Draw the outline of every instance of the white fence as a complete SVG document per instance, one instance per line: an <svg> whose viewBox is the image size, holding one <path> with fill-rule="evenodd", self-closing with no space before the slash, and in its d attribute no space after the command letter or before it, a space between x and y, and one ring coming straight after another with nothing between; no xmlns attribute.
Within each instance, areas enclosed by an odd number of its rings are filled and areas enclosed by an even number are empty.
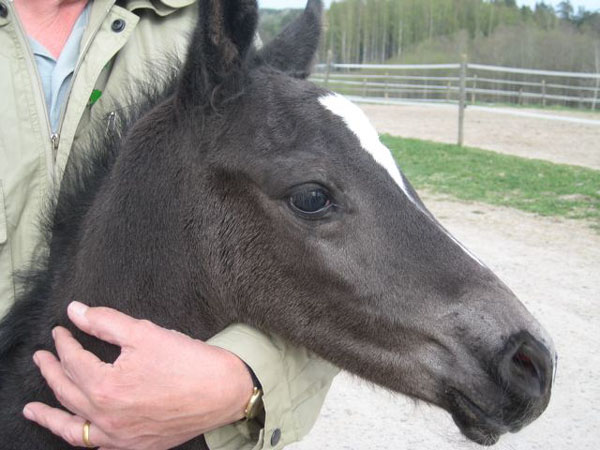
<svg viewBox="0 0 600 450"><path fill-rule="evenodd" d="M458 144L462 145L464 109L468 103L503 103L544 107L553 106L562 106L593 110L600 108L600 73L580 73L526 69L468 63L464 61L456 64L427 64L405 65L367 64L320 64L311 79L315 82L345 94L381 102L412 101L457 103L459 107L459 117Z"/></svg>

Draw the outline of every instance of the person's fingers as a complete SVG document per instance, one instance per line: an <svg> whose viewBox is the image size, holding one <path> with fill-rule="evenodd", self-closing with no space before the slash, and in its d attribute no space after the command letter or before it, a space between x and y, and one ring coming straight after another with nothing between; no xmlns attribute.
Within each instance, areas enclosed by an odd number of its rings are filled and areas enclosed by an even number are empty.
<svg viewBox="0 0 600 450"><path fill-rule="evenodd" d="M81 330L102 340L121 347L131 346L132 337L132 330L134 330L140 321L111 308L101 307L89 307L79 302L71 302L68 307L68 315L72 322Z"/></svg>
<svg viewBox="0 0 600 450"><path fill-rule="evenodd" d="M39 351L34 354L34 361L39 368L42 375L58 400L64 407L77 414L87 415L90 411L90 403L88 398L73 382L65 373L61 364L52 353L45 351Z"/></svg>
<svg viewBox="0 0 600 450"><path fill-rule="evenodd" d="M60 362L67 376L78 386L85 392L88 392L88 386L96 384L98 379L102 378L105 372L106 367L111 366L102 361L94 354L84 349L68 330L62 327L55 327L52 332Z"/></svg>
<svg viewBox="0 0 600 450"><path fill-rule="evenodd" d="M88 447L84 441L83 433L85 421L82 417L73 415L65 411L56 408L52 408L42 403L34 402L26 405L23 411L24 416L28 419L37 423L63 439L72 446L77 447ZM89 443L94 447L103 446L111 448L115 446L110 439L98 428L92 423L89 430Z"/></svg>

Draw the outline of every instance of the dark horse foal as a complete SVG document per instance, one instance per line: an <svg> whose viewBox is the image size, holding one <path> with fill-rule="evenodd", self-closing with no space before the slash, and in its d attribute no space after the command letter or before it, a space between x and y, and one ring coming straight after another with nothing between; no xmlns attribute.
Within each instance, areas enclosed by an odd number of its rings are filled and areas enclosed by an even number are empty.
<svg viewBox="0 0 600 450"><path fill-rule="evenodd" d="M494 444L502 433L517 430L540 415L550 398L554 353L549 337L504 284L445 231L424 206L360 110L345 99L305 81L319 38L321 2L310 0L304 14L271 43L257 52L252 45L257 19L257 3L247 0L199 1L199 20L186 61L177 79L116 133L102 144L90 168L67 175L52 222L49 256L42 269L29 279L27 293L14 306L0 328L0 441L3 449L65 449L65 443L20 416L25 403L35 400L58 404L30 359L36 349L52 349L51 329L58 324L68 327L84 346L106 360L114 360L120 350L76 331L66 318L66 304L78 298L91 305L106 305L204 340L233 322L242 322L279 335L370 381L447 409L466 436L482 444ZM201 436L181 448L204 448Z"/></svg>

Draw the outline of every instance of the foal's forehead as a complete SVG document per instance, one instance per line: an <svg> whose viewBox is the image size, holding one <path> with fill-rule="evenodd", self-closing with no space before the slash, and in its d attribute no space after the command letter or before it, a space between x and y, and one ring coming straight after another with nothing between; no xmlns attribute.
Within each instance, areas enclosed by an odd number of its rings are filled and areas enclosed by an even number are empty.
<svg viewBox="0 0 600 450"><path fill-rule="evenodd" d="M407 187L403 177L398 168L389 149L381 143L377 132L363 111L356 105L341 95L333 93L328 93L319 97L319 102L323 107L342 119L349 131L353 133L358 139L363 150L369 154L374 160L379 165L390 175L391 179L395 182L416 208L424 212L424 217L428 220L430 220L439 228L468 255L479 264L485 267L483 263L461 243L453 236L444 229L433 217L430 213L424 210L411 194Z"/></svg>
<svg viewBox="0 0 600 450"><path fill-rule="evenodd" d="M378 164L389 174L392 179L409 198L414 201L394 160L390 150L381 143L377 132L363 111L356 105L341 95L334 93L327 93L319 98L319 103L328 110L343 120L349 131L353 133L358 139L363 150L369 154L374 160Z"/></svg>

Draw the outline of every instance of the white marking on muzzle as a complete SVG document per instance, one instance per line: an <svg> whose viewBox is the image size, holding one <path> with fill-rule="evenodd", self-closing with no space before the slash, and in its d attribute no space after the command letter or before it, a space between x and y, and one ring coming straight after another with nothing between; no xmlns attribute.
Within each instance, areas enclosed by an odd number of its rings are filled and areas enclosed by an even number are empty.
<svg viewBox="0 0 600 450"><path fill-rule="evenodd" d="M334 93L330 93L319 98L319 102L328 110L343 119L348 128L358 139L363 149L372 156L375 161L383 167L404 193L418 209L423 210L410 193L390 151L386 146L381 143L378 133L369 120L365 113L356 105L341 95ZM428 218L436 223L436 225L456 243L464 252L481 265L485 266L478 258L453 236L449 233L432 217L430 213L423 211Z"/></svg>

